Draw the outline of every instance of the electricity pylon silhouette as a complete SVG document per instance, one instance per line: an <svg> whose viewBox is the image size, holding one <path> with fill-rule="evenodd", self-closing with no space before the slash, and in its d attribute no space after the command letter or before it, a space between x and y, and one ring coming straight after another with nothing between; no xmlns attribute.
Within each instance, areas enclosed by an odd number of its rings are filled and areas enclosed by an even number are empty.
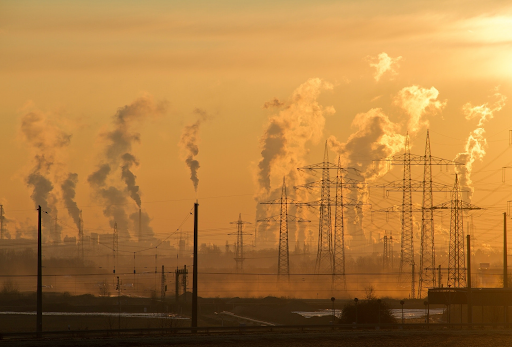
<svg viewBox="0 0 512 347"><path fill-rule="evenodd" d="M466 287L465 251L464 243L463 218L463 210L478 210L482 208L466 202L462 200L462 196L457 173L456 175L450 201L434 206L433 209L450 209L451 216L450 225L449 257L448 268L448 281L447 285L454 288Z"/></svg>
<svg viewBox="0 0 512 347"><path fill-rule="evenodd" d="M281 191L281 198L261 203L262 204L276 204L280 205L280 212L279 216L273 216L257 221L260 222L275 222L279 221L279 225L280 229L279 234L278 257L278 280L282 280L285 276L288 281L290 273L289 252L289 239L288 224L290 221L299 222L310 222L308 221L288 214L288 205L298 203L293 199L287 197L285 177L283 177L283 183Z"/></svg>
<svg viewBox="0 0 512 347"><path fill-rule="evenodd" d="M241 214L240 212L238 221L230 222L230 224L237 224L237 234L227 234L230 235L236 235L237 239L235 249L235 257L234 259L236 263L236 273L243 273L243 263L245 259L244 255L243 246L243 235L251 235L243 233L243 226L246 224L251 224L250 222L242 221Z"/></svg>

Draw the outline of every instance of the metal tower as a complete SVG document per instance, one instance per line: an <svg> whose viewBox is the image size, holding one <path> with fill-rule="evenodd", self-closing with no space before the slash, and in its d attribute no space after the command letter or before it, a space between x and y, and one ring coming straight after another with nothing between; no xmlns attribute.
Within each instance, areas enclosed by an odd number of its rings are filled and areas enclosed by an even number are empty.
<svg viewBox="0 0 512 347"><path fill-rule="evenodd" d="M118 257L118 237L117 222L114 223L113 242L113 248L112 246L113 252L113 260L114 266L113 273L115 273L116 269L116 261Z"/></svg>
<svg viewBox="0 0 512 347"><path fill-rule="evenodd" d="M238 221L229 223L232 224L236 224L237 226L237 232L236 234L237 238L235 250L235 256L234 260L236 261L236 272L239 273L243 273L243 263L245 259L244 257L243 246L243 225L246 224L252 224L249 222L242 221L241 217L241 213L240 212ZM228 235L232 235L234 234L230 234Z"/></svg>
<svg viewBox="0 0 512 347"><path fill-rule="evenodd" d="M258 220L258 222L268 222L272 221L276 222L279 221L280 228L279 237L278 260L278 279L281 280L284 276L289 280L290 269L289 262L289 239L288 224L290 221L299 222L310 222L308 221L288 214L288 204L297 204L297 202L293 199L288 198L286 188L285 177L283 177L283 183L281 193L281 198L261 203L262 204L280 204L280 212L279 216L273 216L262 220Z"/></svg>
<svg viewBox="0 0 512 347"><path fill-rule="evenodd" d="M385 234L383 238L383 269L386 270L392 268L392 259L393 255L392 248L392 243L393 239L392 235L388 237L385 231Z"/></svg>
<svg viewBox="0 0 512 347"><path fill-rule="evenodd" d="M343 277L344 286L346 287L345 270L345 250L344 227L344 213L343 190L343 170L341 166L341 158L339 155L338 160L338 164L336 180L335 215L334 240L333 261L333 276L340 275Z"/></svg>
<svg viewBox="0 0 512 347"><path fill-rule="evenodd" d="M425 159L423 185L422 219L421 236L420 249L421 247L420 260L418 296L421 297L423 288L436 287L435 260L434 227L433 210L433 199L432 164L432 159L430 147L429 129L427 133L425 149ZM424 270L426 269L433 269L431 270Z"/></svg>
<svg viewBox="0 0 512 347"><path fill-rule="evenodd" d="M456 288L465 287L466 285L466 278L464 240L463 221L463 210L477 210L481 208L466 202L462 200L462 196L457 173L455 176L455 181L451 196L451 200L440 205L434 206L433 209L450 209L451 216L450 225L449 257L448 270L448 286Z"/></svg>
<svg viewBox="0 0 512 347"><path fill-rule="evenodd" d="M402 188L403 196L401 214L401 247L400 270L400 274L404 273L404 268L407 264L411 266L411 288L412 298L415 299L415 269L414 254L413 231L412 204L412 191L411 168L411 158L408 133L407 134L404 153L403 170L403 177Z"/></svg>
<svg viewBox="0 0 512 347"><path fill-rule="evenodd" d="M330 272L334 269L333 258L334 254L332 244L331 204L330 201L330 175L327 143L326 141L323 161L321 187L321 197L319 209L319 231L317 255L315 269L319 274L323 270L326 272Z"/></svg>
<svg viewBox="0 0 512 347"><path fill-rule="evenodd" d="M400 274L402 274L404 265L411 264L411 298L415 298L415 272L413 240L412 212L422 212L425 216L425 224L432 220L429 231L431 237L425 236L432 240L423 242L422 251L426 248L425 243L428 243L432 250L428 255L430 259L435 256L433 235L434 231L433 226L433 220L429 214L429 207L432 203L432 192L436 191L441 192L452 191L447 185L432 182L431 171L431 165L463 165L454 161L431 156L430 151L430 145L429 136L427 133L427 147L425 151L426 155L419 155L411 154L409 148L409 136L407 135L404 154L398 155L383 159L392 165L403 165L404 169L404 174L399 186L395 181L381 187L388 191L402 191L403 195L402 205L400 209L402 222L401 233L401 247ZM412 200L412 191L420 191L424 192L424 196L422 209L418 211L413 209ZM424 177L423 181L415 181L411 180L411 165L424 165ZM392 208L383 209L376 212L396 212L393 206ZM420 285L420 293L426 286ZM422 222L422 236L425 229ZM425 268L421 267L420 275ZM426 261L427 256L421 256Z"/></svg>
<svg viewBox="0 0 512 347"><path fill-rule="evenodd" d="M161 272L161 300L164 300L167 288L166 283L166 278L164 270L164 265L162 265Z"/></svg>

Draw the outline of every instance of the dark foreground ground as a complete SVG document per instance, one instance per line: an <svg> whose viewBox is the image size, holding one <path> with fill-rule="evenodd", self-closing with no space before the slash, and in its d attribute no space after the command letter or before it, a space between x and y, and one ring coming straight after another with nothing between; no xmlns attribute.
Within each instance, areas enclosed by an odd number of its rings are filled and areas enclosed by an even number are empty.
<svg viewBox="0 0 512 347"><path fill-rule="evenodd" d="M479 347L512 346L512 331L498 330L454 331L386 331L380 331L334 332L312 333L296 333L292 334L274 333L243 334L231 335L165 336L153 336L119 337L80 339L76 338L29 340L8 340L0 341L0 346L24 347L29 346L108 346L112 347L123 346L206 346L210 347L225 346L248 346L261 347L284 346L317 346L321 347L346 346L366 347L375 346L406 346L421 347L425 346L448 347L458 346Z"/></svg>

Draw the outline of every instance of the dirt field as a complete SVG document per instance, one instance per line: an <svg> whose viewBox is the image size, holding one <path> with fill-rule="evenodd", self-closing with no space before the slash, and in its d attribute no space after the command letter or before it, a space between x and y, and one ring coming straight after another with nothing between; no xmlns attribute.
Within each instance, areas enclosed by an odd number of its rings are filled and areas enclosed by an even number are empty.
<svg viewBox="0 0 512 347"><path fill-rule="evenodd" d="M217 335L142 337L79 339L58 339L2 341L0 345L17 347L34 346L146 346L158 347L169 346L206 346L210 347L225 346L252 346L257 347L290 346L314 346L322 347L345 346L365 347L382 346L408 346L421 347L425 346L448 347L460 346L477 347L512 346L512 332L506 331L492 330L494 331L364 331L352 332L312 333L283 334L277 333L231 335Z"/></svg>

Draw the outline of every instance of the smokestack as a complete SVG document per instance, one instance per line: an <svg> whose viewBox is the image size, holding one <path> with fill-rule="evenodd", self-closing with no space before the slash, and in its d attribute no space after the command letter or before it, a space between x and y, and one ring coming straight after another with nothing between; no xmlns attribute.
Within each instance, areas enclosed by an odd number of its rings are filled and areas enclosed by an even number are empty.
<svg viewBox="0 0 512 347"><path fill-rule="evenodd" d="M141 242L143 238L142 235L142 219L141 208L139 208L139 238L138 236L139 242Z"/></svg>
<svg viewBox="0 0 512 347"><path fill-rule="evenodd" d="M191 324L192 328L197 328L197 296L198 298L197 291L197 277L198 271L197 267L198 261L197 262L198 250L198 204L197 199L194 205L194 243L193 248L194 246L193 257L193 281L192 304L192 319Z"/></svg>

